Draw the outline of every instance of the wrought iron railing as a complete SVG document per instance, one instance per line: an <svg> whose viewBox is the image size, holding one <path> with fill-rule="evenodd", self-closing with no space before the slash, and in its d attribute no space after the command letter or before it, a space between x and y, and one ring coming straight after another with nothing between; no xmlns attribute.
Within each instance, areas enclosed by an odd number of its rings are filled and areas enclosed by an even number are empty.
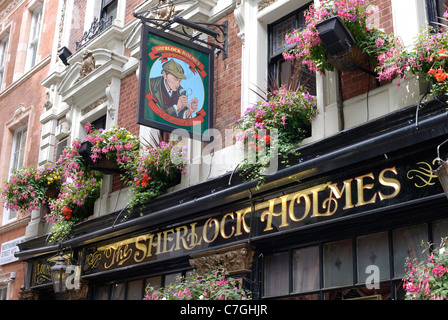
<svg viewBox="0 0 448 320"><path fill-rule="evenodd" d="M84 32L83 36L81 40L76 42L76 48L77 52L80 49L97 36L112 25L112 17L100 19L99 20L96 16L93 21L89 30L85 32Z"/></svg>

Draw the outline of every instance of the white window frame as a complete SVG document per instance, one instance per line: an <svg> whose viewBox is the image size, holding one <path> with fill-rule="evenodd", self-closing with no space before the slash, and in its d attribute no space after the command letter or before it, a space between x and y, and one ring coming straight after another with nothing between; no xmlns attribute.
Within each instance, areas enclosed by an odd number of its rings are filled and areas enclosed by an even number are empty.
<svg viewBox="0 0 448 320"><path fill-rule="evenodd" d="M27 129L27 125L21 127L14 131L13 140L11 151L11 155L9 165L9 173L8 179L13 171L17 169L21 169L23 167L23 163L24 153L26 145L26 136L28 131ZM2 221L3 225L16 221L17 217L17 211L8 209L4 207L3 210L3 217ZM20 135L20 142L19 139L19 133ZM17 145L20 144L20 146ZM22 159L22 161L19 160Z"/></svg>
<svg viewBox="0 0 448 320"><path fill-rule="evenodd" d="M41 5L32 12L32 16L28 44L27 56L26 58L25 71L28 71L36 65L37 58L39 45L41 36L42 25L43 11L43 6Z"/></svg>
<svg viewBox="0 0 448 320"><path fill-rule="evenodd" d="M0 40L0 92L2 89L2 85L4 77L6 64L7 50L8 50L9 36L7 36Z"/></svg>

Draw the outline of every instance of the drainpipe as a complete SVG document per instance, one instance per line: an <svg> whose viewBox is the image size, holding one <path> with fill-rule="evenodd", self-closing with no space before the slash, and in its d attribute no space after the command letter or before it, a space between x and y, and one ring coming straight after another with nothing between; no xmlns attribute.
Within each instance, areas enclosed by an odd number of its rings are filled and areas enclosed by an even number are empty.
<svg viewBox="0 0 448 320"><path fill-rule="evenodd" d="M340 131L342 131L345 129L344 112L343 94L342 89L342 83L341 76L342 78L341 71L339 70L337 70L336 75L337 73L338 87L338 106L340 125Z"/></svg>

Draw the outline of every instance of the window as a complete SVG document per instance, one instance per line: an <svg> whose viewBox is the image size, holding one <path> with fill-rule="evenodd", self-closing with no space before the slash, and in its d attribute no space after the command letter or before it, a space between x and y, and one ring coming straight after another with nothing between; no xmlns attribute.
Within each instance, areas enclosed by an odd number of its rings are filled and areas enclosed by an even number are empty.
<svg viewBox="0 0 448 320"><path fill-rule="evenodd" d="M320 278L319 273L319 246L313 246L305 248L296 250L293 253L293 292L298 293L305 292L314 291L319 289L319 282Z"/></svg>
<svg viewBox="0 0 448 320"><path fill-rule="evenodd" d="M3 80L5 71L6 61L7 52L8 42L8 37L6 37L0 41L0 91Z"/></svg>
<svg viewBox="0 0 448 320"><path fill-rule="evenodd" d="M107 118L105 114L104 116L102 116L96 120L92 121L91 124L95 130L104 129L106 129L106 122Z"/></svg>
<svg viewBox="0 0 448 320"><path fill-rule="evenodd" d="M23 166L26 140L27 132L27 127L25 126L18 129L14 132L9 169L9 174L16 170L20 170ZM4 208L3 213L3 224L11 222L15 220L17 216L17 211Z"/></svg>
<svg viewBox="0 0 448 320"><path fill-rule="evenodd" d="M266 257L265 262L265 276L264 291L266 296L270 296L287 294L289 291L289 257L288 252L271 255Z"/></svg>
<svg viewBox="0 0 448 320"><path fill-rule="evenodd" d="M11 153L10 172L12 172L16 170L20 170L23 166L24 158L25 147L27 134L27 128L25 125L24 127L17 129L14 133L12 149Z"/></svg>
<svg viewBox="0 0 448 320"><path fill-rule="evenodd" d="M324 245L323 264L324 262L324 284L326 288L342 286L347 286L353 284L353 265L352 240L350 239L340 241Z"/></svg>
<svg viewBox="0 0 448 320"><path fill-rule="evenodd" d="M57 143L56 151L56 155L55 160L56 161L63 155L63 151L66 146L67 146L68 142L68 138L65 138L63 139Z"/></svg>
<svg viewBox="0 0 448 320"><path fill-rule="evenodd" d="M436 28L440 28L440 24L447 24L446 20L440 19L443 17L443 13L448 10L448 1L446 0L426 0L427 14L428 23L432 26Z"/></svg>
<svg viewBox="0 0 448 320"><path fill-rule="evenodd" d="M7 300L7 287L0 287L0 301L5 300Z"/></svg>
<svg viewBox="0 0 448 320"><path fill-rule="evenodd" d="M189 276L189 271L185 271L181 272L173 273L158 276L148 277L113 283L95 286L93 296L94 300L142 300L144 297L146 287L151 286L155 288L159 288L176 282L180 276Z"/></svg>
<svg viewBox="0 0 448 320"><path fill-rule="evenodd" d="M264 255L264 273L263 291L264 297L280 297L284 299L311 300L335 300L368 297L372 298L376 295L381 295L380 299L404 299L404 292L402 286L402 279L405 274L405 262L407 257L421 261L425 259L422 243L430 242L438 246L442 237L448 237L448 219L433 221L355 237L281 252ZM379 281L372 290L366 284L373 285L372 278L373 272L378 272Z"/></svg>
<svg viewBox="0 0 448 320"><path fill-rule="evenodd" d="M28 48L26 62L26 71L34 67L36 63L38 48L40 38L42 21L42 5L40 7L34 10L32 14L32 19L30 29L30 34L28 42Z"/></svg>
<svg viewBox="0 0 448 320"><path fill-rule="evenodd" d="M116 0L100 0L102 1L101 10L101 19L108 19L112 21L117 17L117 5L118 1Z"/></svg>
<svg viewBox="0 0 448 320"><path fill-rule="evenodd" d="M290 48L294 45L288 45L285 40L285 36L294 30L302 27L305 25L304 16L304 11L308 8L309 4L274 23L268 26L269 40L269 46L268 50L269 54L268 68L269 78L269 87L274 87L283 85L288 86L292 89L296 89L298 85L302 85L311 95L316 95L316 75L305 67L303 67L299 61L285 61L282 54L285 50Z"/></svg>

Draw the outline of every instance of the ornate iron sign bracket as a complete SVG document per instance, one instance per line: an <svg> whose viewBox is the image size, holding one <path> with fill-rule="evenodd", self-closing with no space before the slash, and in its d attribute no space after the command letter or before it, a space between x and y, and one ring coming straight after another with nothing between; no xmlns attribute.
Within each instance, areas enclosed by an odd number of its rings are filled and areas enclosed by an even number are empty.
<svg viewBox="0 0 448 320"><path fill-rule="evenodd" d="M151 9L137 13L134 13L134 16L142 21L142 23L152 24L162 31L169 31L186 38L190 41L208 45L215 49L216 54L222 53L222 60L226 59L228 55L228 24L227 20L220 24L214 24L191 22L176 15L169 19L163 19L149 18L143 15L151 10ZM210 41L200 38L204 34L214 38L214 41ZM198 33L194 34L190 34L186 29L195 29ZM183 25L180 30L175 29L175 25ZM210 29L215 28L216 30Z"/></svg>

